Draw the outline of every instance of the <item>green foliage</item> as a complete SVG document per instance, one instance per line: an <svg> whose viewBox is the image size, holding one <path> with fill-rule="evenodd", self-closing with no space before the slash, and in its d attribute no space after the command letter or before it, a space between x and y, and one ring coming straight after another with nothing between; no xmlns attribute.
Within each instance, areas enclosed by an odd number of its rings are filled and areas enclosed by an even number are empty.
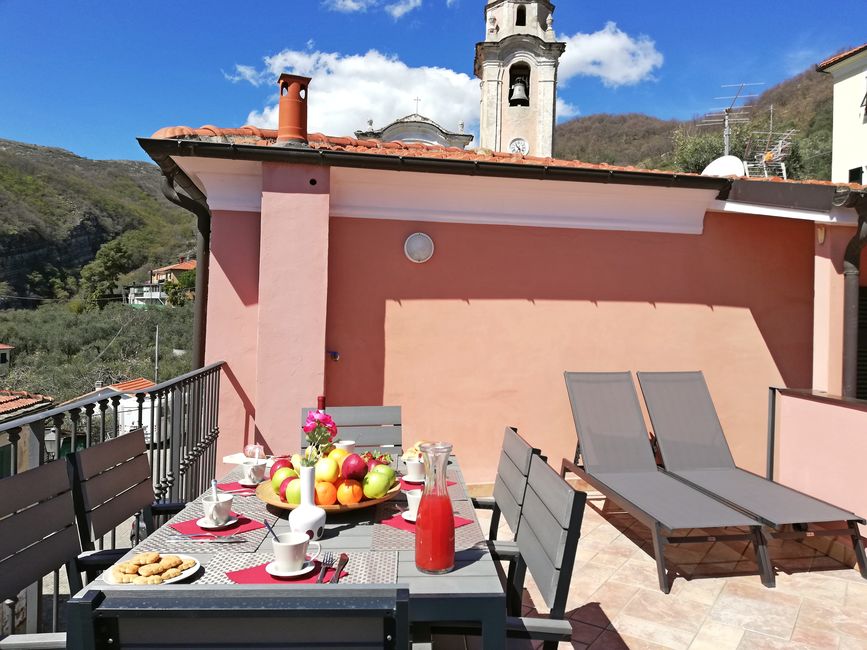
<svg viewBox="0 0 867 650"><path fill-rule="evenodd" d="M130 271L141 263L141 254L136 252L128 243L124 235L103 245L99 250L94 260L83 267L81 271L81 296L87 304L103 306L107 301L117 297L118 281L121 275Z"/></svg>
<svg viewBox="0 0 867 650"><path fill-rule="evenodd" d="M85 310L81 300L73 300L66 304L45 305L33 310L0 310L0 328L5 342L17 348L11 372L0 380L5 388L31 391L50 395L57 400L68 400L93 390L97 380L109 384L141 376L152 378L156 327L160 325L160 374L162 378L174 377L190 370L191 355L175 358L171 349L191 350L192 341L193 305L187 305L173 309L160 308L136 309L120 304L107 304L103 310Z"/></svg>
<svg viewBox="0 0 867 650"><path fill-rule="evenodd" d="M196 273L193 271L186 271L178 275L177 281L170 281L166 282L164 288L167 298L168 304L172 306L180 306L185 304L190 298L195 288Z"/></svg>

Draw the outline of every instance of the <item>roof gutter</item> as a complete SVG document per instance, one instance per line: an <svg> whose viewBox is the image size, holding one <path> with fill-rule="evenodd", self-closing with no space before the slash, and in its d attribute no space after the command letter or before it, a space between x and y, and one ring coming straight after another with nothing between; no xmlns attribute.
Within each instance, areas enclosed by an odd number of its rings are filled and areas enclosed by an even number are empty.
<svg viewBox="0 0 867 650"><path fill-rule="evenodd" d="M863 191L854 191L842 186L836 193L833 202L835 207L855 208L858 214L858 222L855 234L846 247L843 264L844 274L843 391L843 396L855 398L857 390L858 343L859 319L860 269L861 252L867 243L867 194Z"/></svg>
<svg viewBox="0 0 867 650"><path fill-rule="evenodd" d="M300 164L396 171L465 175L489 177L632 185L689 189L717 190L719 199L726 200L733 181L727 178L699 176L669 173L566 167L553 165L526 165L517 163L445 159L398 155L349 152L300 147L264 146L193 140L138 138L139 144L156 161L173 156L191 156L207 158Z"/></svg>

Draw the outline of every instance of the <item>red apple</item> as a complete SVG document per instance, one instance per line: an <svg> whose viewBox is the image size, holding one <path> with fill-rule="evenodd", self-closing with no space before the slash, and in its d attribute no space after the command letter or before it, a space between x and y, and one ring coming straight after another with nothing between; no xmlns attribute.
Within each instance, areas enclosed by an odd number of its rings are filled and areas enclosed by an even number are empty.
<svg viewBox="0 0 867 650"><path fill-rule="evenodd" d="M272 464L269 475L269 478L273 476L278 470L284 467L294 469L293 465L288 458L279 458Z"/></svg>
<svg viewBox="0 0 867 650"><path fill-rule="evenodd" d="M368 467L364 460L357 454L354 453L349 455L344 459L340 469L342 477L349 480L362 481L368 472Z"/></svg>
<svg viewBox="0 0 867 650"><path fill-rule="evenodd" d="M289 485L293 480L298 480L298 476L294 476L286 479L282 482L279 489L279 493L280 499L286 502L287 500L286 493Z"/></svg>

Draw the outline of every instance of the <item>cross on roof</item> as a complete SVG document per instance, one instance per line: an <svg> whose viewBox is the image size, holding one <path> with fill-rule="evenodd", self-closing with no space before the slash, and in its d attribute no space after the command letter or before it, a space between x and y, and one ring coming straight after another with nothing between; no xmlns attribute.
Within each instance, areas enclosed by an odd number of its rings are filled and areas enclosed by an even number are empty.
<svg viewBox="0 0 867 650"><path fill-rule="evenodd" d="M414 100L416 104L416 114L420 113L419 112L419 104L421 100L421 98L416 97Z"/></svg>

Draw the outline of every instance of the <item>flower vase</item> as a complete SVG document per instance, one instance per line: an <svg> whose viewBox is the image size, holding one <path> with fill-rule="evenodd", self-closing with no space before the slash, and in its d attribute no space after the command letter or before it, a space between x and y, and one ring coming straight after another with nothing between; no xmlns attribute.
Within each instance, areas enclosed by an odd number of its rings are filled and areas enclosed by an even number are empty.
<svg viewBox="0 0 867 650"><path fill-rule="evenodd" d="M315 471L314 467L301 466L299 470L299 479L301 483L301 500L300 505L291 511L288 518L290 529L295 532L305 532L313 540L318 540L323 536L326 517L325 510L315 505Z"/></svg>

